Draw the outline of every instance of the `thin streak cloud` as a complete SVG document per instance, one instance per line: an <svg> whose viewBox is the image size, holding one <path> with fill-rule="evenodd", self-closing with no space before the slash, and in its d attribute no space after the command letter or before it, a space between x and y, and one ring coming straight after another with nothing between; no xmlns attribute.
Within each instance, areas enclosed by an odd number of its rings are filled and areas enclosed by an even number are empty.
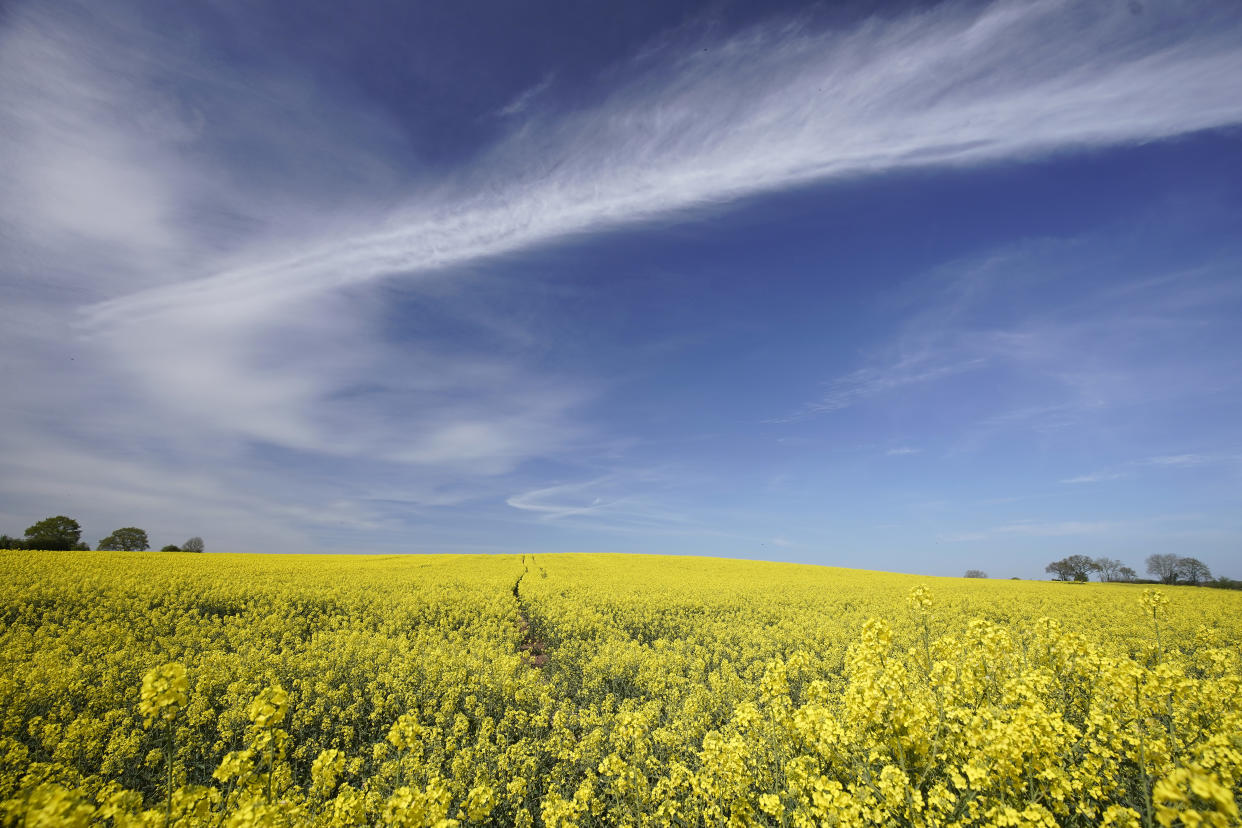
<svg viewBox="0 0 1242 828"><path fill-rule="evenodd" d="M1121 3L998 3L979 12L953 5L891 21L872 21L852 31L817 31L784 23L759 27L687 54L661 47L624 73L634 78L612 93L601 106L557 119L534 120L500 145L462 187L446 185L386 221L387 228L311 245L303 253L237 267L208 278L100 304L92 315L98 324L158 314L174 307L289 297L333 289L391 274L423 272L507 253L544 242L835 176L852 176L914 166L975 164L1105 144L1146 141L1242 121L1242 105L1233 80L1242 75L1242 27L1235 18L1214 13L1211 3L1164 14L1134 15Z"/></svg>
<svg viewBox="0 0 1242 828"><path fill-rule="evenodd" d="M1058 537L1101 534L1121 528L1122 524L1110 521L1083 521L1037 522L1031 521L993 527L981 531L942 535L940 539L950 542L966 542L987 540L1007 536Z"/></svg>
<svg viewBox="0 0 1242 828"><path fill-rule="evenodd" d="M526 111L551 85L554 79L553 75L549 74L539 82L523 91L497 112L497 117L511 117L519 115Z"/></svg>
<svg viewBox="0 0 1242 828"><path fill-rule="evenodd" d="M1242 454L1181 454L1150 457L1140 462L1145 465L1150 465L1172 467L1190 467L1242 461Z"/></svg>
<svg viewBox="0 0 1242 828"><path fill-rule="evenodd" d="M987 366L987 359L980 357L953 359L932 349L926 349L915 354L903 357L891 365L863 368L832 382L827 392L819 399L805 405L793 414L786 417L769 419L768 423L789 423L841 410L878 396L908 387L930 383Z"/></svg>
<svg viewBox="0 0 1242 828"><path fill-rule="evenodd" d="M1059 481L1066 484L1086 484L1110 481L1120 479L1124 476L1119 473L1101 472L1077 476Z"/></svg>
<svg viewBox="0 0 1242 828"><path fill-rule="evenodd" d="M630 473L626 475L608 475L585 481L555 485L522 492L508 497L506 503L512 508L538 515L540 520L550 522L572 522L613 531L674 531L687 529L688 518L653 501L650 495L633 495L633 490L641 485L649 489L656 480L643 473Z"/></svg>

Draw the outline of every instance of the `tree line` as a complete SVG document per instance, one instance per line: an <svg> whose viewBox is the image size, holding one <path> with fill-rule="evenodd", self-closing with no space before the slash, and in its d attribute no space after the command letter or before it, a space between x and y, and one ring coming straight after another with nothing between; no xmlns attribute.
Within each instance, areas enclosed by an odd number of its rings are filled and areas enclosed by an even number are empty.
<svg viewBox="0 0 1242 828"><path fill-rule="evenodd" d="M63 515L42 519L26 529L21 539L0 533L0 549L22 549L60 551L89 550L90 546L81 540L81 527L77 521ZM143 551L151 548L146 530L132 526L117 529L99 541L96 548L101 551ZM204 552L203 538L195 536L178 545L172 544L162 547L161 551Z"/></svg>
<svg viewBox="0 0 1242 828"><path fill-rule="evenodd" d="M1242 583L1224 576L1214 579L1208 566L1195 558L1165 553L1149 555L1146 560L1146 573L1161 583L1170 585L1179 584L1237 589L1242 588ZM1140 579L1136 571L1119 560L1106 557L1093 558L1079 553L1048 564L1045 571L1053 574L1055 580L1068 581L1088 581L1091 573L1096 573L1100 581L1115 582L1153 582L1146 579Z"/></svg>

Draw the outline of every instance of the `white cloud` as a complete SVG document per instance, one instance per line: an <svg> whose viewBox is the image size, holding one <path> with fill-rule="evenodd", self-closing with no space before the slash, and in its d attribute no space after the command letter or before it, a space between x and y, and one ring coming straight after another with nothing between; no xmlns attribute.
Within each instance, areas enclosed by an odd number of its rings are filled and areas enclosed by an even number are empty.
<svg viewBox="0 0 1242 828"><path fill-rule="evenodd" d="M532 103L550 87L554 79L554 75L548 74L539 82L524 90L496 113L500 117L509 117L521 114L530 107Z"/></svg>
<svg viewBox="0 0 1242 828"><path fill-rule="evenodd" d="M1124 524L1108 521L1072 521L1046 522L1025 521L988 528L978 531L940 535L942 541L957 542L981 541L1007 536L1058 537L1102 534L1122 528Z"/></svg>
<svg viewBox="0 0 1242 828"><path fill-rule="evenodd" d="M1242 460L1242 454L1217 453L1211 454L1202 454L1191 453L1187 454L1156 456L1139 462L1145 465L1150 465L1180 467L1189 467L1238 461Z"/></svg>
<svg viewBox="0 0 1242 828"><path fill-rule="evenodd" d="M1059 481L1066 484L1082 484L1102 482L1120 479L1125 475L1119 473L1103 472L1098 472L1065 479Z"/></svg>
<svg viewBox="0 0 1242 828"><path fill-rule="evenodd" d="M1169 30L1155 16L1133 16L1121 4L997 3L976 14L955 5L842 33L801 29L784 24L756 27L702 52L650 55L631 68L632 79L598 106L558 120L534 121L499 146L459 189L438 189L386 220L383 230L326 240L282 259L257 261L189 285L132 296L97 308L97 319L155 315L183 305L297 296L393 274L426 271L503 253L557 238L826 177L859 174L916 165L977 163L1095 144L1149 140L1242 121L1242 105L1231 82L1242 70L1241 23L1208 7Z"/></svg>
<svg viewBox="0 0 1242 828"><path fill-rule="evenodd" d="M887 456L906 456L916 454L921 452L921 449L910 447L900 447L889 449L886 453Z"/></svg>
<svg viewBox="0 0 1242 828"><path fill-rule="evenodd" d="M1091 282L1092 271L1105 267L1124 272L1144 267L1134 254L1133 234L1158 237L1158 229L1126 227L1094 232L1091 238L1025 240L913 276L903 288L886 297L885 311L897 310L892 326L862 353L863 366L835 378L820 396L774 423L795 421L868 403L918 406L923 392L944 420L955 419L961 426L956 449L975 448L995 437L1024 432L1055 439L1064 432L1097 426L1105 434L1109 418L1117 409L1145 407L1214 394L1236 383L1237 356L1226 340L1204 345L1202 331L1227 325L1222 315L1239 300L1232 276L1237 265L1225 259L1196 269L1161 273L1157 278L1136 278L1120 288L1106 280Z"/></svg>
<svg viewBox="0 0 1242 828"><path fill-rule="evenodd" d="M1056 521L1022 520L972 531L939 535L939 540L949 542L968 542L1020 537L1048 538L1086 536L1097 536L1111 540L1138 535L1145 539L1156 537L1174 537L1191 530L1172 529L1166 528L1168 524L1200 523L1211 518L1201 513L1169 513L1122 520L1076 520Z"/></svg>
<svg viewBox="0 0 1242 828"><path fill-rule="evenodd" d="M961 360L935 349L926 349L912 354L904 355L892 364L859 369L832 382L828 390L821 398L804 406L788 417L774 418L768 421L772 423L792 422L844 409L864 401L911 386L926 384L984 367L988 361L982 357L969 357Z"/></svg>
<svg viewBox="0 0 1242 828"><path fill-rule="evenodd" d="M1216 453L1214 454L1187 454L1156 456L1130 462L1126 465L1131 468L1149 466L1183 468L1242 461L1242 456L1226 453ZM1089 484L1124 479L1130 476L1131 472L1111 471L1101 471L1063 479L1059 482L1066 484Z"/></svg>
<svg viewBox="0 0 1242 828"><path fill-rule="evenodd" d="M673 534L715 534L713 530L689 519L683 514L661 502L662 495L667 495L673 481L664 473L657 470L632 470L607 474L587 480L558 484L521 492L508 497L506 502L510 507L536 515L540 521L618 532Z"/></svg>

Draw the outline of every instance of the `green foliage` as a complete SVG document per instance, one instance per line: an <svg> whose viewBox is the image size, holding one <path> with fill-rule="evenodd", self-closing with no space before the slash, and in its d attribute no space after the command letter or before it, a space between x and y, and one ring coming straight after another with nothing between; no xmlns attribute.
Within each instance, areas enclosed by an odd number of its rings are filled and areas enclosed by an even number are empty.
<svg viewBox="0 0 1242 828"><path fill-rule="evenodd" d="M25 530L25 547L29 549L64 551L75 550L80 542L81 528L78 522L66 516L61 515L47 518L37 522Z"/></svg>
<svg viewBox="0 0 1242 828"><path fill-rule="evenodd" d="M99 542L98 547L99 551L140 551L149 549L149 540L145 531L136 527L124 527L116 530Z"/></svg>
<svg viewBox="0 0 1242 828"><path fill-rule="evenodd" d="M167 552L178 552L182 551L180 547L174 544L163 546L160 551Z"/></svg>

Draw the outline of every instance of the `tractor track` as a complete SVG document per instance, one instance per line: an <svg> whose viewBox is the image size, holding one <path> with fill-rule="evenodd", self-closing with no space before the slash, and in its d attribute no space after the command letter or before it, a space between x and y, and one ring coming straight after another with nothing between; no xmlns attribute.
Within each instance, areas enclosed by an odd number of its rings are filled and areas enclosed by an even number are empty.
<svg viewBox="0 0 1242 828"><path fill-rule="evenodd" d="M524 570L515 583L512 590L517 606L517 617L516 622L520 637L517 650L522 654L527 665L534 669L543 669L549 664L550 656L547 641L539 636L532 619L532 614L521 596L520 587L523 580L530 571L530 565L526 564L526 556L522 555ZM531 563L535 562L532 554Z"/></svg>

